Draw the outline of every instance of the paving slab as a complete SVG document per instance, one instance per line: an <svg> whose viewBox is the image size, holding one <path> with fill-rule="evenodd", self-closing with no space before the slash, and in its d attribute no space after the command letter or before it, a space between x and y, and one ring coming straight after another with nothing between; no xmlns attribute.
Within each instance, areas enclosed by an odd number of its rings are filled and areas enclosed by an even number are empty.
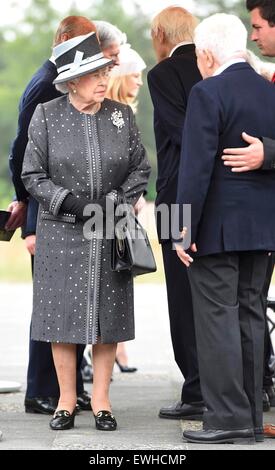
<svg viewBox="0 0 275 470"><path fill-rule="evenodd" d="M21 382L22 387L19 393L0 393L0 428L3 432L3 437L0 443L0 450L120 450L174 450L178 451L195 450L275 450L275 440L269 439L255 445L246 446L234 445L207 445L189 444L182 441L182 430L187 429L198 429L202 424L200 422L158 419L158 411L161 406L167 405L178 400L181 387L181 376L174 362L170 339L165 287L157 284L137 284L135 290L136 316L136 340L128 343L129 364L138 367L138 372L131 374L123 374L115 365L111 390L111 398L114 412L118 422L118 431L110 433L96 431L92 412L82 412L76 416L74 429L56 433L49 428L49 416L37 414L26 414L23 406L26 383L26 371L28 356L28 340L32 293L31 284L0 284L1 312L0 347L0 380ZM270 412L265 414L265 421L275 423L275 408ZM86 388L89 392L92 388L86 383Z"/></svg>

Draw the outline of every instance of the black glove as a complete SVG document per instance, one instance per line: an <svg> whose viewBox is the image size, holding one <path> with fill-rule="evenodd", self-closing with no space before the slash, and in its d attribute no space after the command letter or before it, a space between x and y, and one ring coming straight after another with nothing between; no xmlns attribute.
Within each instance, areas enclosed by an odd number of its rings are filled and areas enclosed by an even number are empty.
<svg viewBox="0 0 275 470"><path fill-rule="evenodd" d="M61 211L65 213L68 213L76 215L76 217L80 220L85 222L86 220L90 219L93 214L89 214L88 216L84 216L83 213L85 206L92 203L92 204L96 204L101 206L103 212L105 215L106 209L106 198L105 196L100 199L96 200L89 201L86 199L82 198L78 198L74 195L70 193L69 193L64 200L61 206Z"/></svg>

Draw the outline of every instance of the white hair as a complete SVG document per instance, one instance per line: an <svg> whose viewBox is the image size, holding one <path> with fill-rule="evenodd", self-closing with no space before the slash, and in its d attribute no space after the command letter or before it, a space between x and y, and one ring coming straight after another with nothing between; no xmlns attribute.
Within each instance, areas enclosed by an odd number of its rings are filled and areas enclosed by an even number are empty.
<svg viewBox="0 0 275 470"><path fill-rule="evenodd" d="M114 25L106 21L94 21L96 28L100 44L101 49L103 49L103 50L108 47L114 42L116 42L120 45L121 45L127 42L127 37L125 33L124 33Z"/></svg>
<svg viewBox="0 0 275 470"><path fill-rule="evenodd" d="M67 87L67 82L65 82L63 83L55 84L55 86L56 90L62 93L63 94L68 94L69 92L68 85Z"/></svg>
<svg viewBox="0 0 275 470"><path fill-rule="evenodd" d="M243 23L237 16L228 14L220 13L211 16L204 20L196 27L194 40L196 47L199 51L208 50L212 53L215 58L220 65L224 64L228 60L235 57L244 57L246 52L247 42L247 31Z"/></svg>
<svg viewBox="0 0 275 470"><path fill-rule="evenodd" d="M56 90L62 93L63 94L68 94L70 90L69 91L68 83L69 79L68 81L56 84L55 85ZM79 82L80 78L78 77L74 79L73 80L73 81L75 84Z"/></svg>

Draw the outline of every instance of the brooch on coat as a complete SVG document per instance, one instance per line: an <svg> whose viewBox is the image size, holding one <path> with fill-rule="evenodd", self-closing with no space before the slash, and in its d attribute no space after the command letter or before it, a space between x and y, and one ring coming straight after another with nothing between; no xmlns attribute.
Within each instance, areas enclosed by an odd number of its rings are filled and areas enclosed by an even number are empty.
<svg viewBox="0 0 275 470"><path fill-rule="evenodd" d="M117 128L117 129L118 134L121 130L125 125L125 124L124 120L122 116L122 113L123 112L115 110L111 115L111 119L114 126L115 125Z"/></svg>

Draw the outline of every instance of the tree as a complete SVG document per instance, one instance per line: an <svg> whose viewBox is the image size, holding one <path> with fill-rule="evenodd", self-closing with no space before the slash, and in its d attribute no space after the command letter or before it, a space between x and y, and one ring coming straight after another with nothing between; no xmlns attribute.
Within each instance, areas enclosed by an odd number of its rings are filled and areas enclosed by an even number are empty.
<svg viewBox="0 0 275 470"><path fill-rule="evenodd" d="M16 134L18 107L19 98L25 86L36 69L50 56L53 33L53 29L58 21L58 16L56 12L50 5L49 0L32 0L30 7L26 10L26 14L22 23L18 25L13 25L9 27L1 28L0 33L1 54L0 65L0 133L1 137L0 146L0 200L4 199L11 198L13 194L13 188L10 182L10 177L8 167L8 155L10 145Z"/></svg>
<svg viewBox="0 0 275 470"><path fill-rule="evenodd" d="M0 64L0 199L12 196L13 192L8 169L8 157L9 147L16 134L18 103L21 94L33 73L50 55L53 35L60 20L70 14L77 14L86 16L92 19L104 19L116 25L123 31L127 33L128 41L139 52L146 62L148 71L155 63L155 58L151 42L149 20L135 0L129 3L133 8L127 12L124 8L121 0L94 0L86 11L79 11L76 0L68 11L58 12L51 6L50 0L33 0L25 12L24 18L21 23L7 28L0 28L0 45L1 49ZM140 90L137 120L148 155L153 169L149 189L149 196L153 199L155 194L156 156L153 129L153 111L146 81L146 70L144 76L144 85ZM249 16L246 10L244 0L215 0L211 2L207 0L197 0L196 4L199 16L204 17L216 12L236 13L244 22L249 30ZM249 47L258 53L257 48L250 43Z"/></svg>

